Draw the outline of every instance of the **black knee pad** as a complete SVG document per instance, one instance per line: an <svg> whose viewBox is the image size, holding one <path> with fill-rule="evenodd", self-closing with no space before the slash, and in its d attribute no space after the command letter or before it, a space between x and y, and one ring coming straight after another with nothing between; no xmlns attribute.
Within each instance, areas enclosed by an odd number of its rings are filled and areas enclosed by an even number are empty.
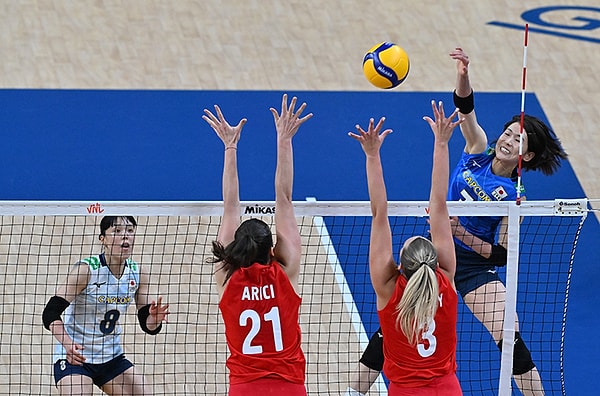
<svg viewBox="0 0 600 396"><path fill-rule="evenodd" d="M536 367L531 357L531 354L521 337L519 332L515 332L515 337L513 353L513 375L521 375L526 373ZM498 347L502 352L502 345L503 339L498 343Z"/></svg>
<svg viewBox="0 0 600 396"><path fill-rule="evenodd" d="M383 347L383 336L380 327L372 336L369 341L369 343L362 356L360 360L360 363L373 370L378 371L382 371L383 367L384 360Z"/></svg>

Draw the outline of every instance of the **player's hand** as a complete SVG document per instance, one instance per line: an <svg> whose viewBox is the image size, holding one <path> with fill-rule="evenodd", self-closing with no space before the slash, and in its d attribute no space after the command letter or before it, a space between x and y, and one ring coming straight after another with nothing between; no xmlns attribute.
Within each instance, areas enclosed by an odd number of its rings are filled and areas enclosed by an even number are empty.
<svg viewBox="0 0 600 396"><path fill-rule="evenodd" d="M460 75L467 75L468 73L469 58L459 46L449 53L451 58L457 61L457 73Z"/></svg>
<svg viewBox="0 0 600 396"><path fill-rule="evenodd" d="M66 352L66 359L69 363L73 365L77 365L81 366L85 363L86 359L81 352L85 348L79 344L73 342L67 345L64 345Z"/></svg>
<svg viewBox="0 0 600 396"><path fill-rule="evenodd" d="M457 116L460 110L456 108L449 117L445 117L443 104L440 100L438 107L433 99L431 103L435 119L434 121L428 116L424 116L423 118L430 126L435 136L435 142L447 144L452 135L454 128L464 122L464 118L459 118L455 121L451 120Z"/></svg>
<svg viewBox="0 0 600 396"><path fill-rule="evenodd" d="M392 131L392 129L386 129L382 131L384 120L385 122L385 117L381 117L376 125L373 118L370 119L368 127L366 132L358 123L355 127L359 133L355 133L349 132L348 135L358 141L361 145L364 151L367 156L373 155L377 155L384 140Z"/></svg>
<svg viewBox="0 0 600 396"><path fill-rule="evenodd" d="M150 305L149 312L150 316L154 319L154 323L157 325L163 322L168 322L167 317L170 312L169 309L169 304L162 304L162 296L159 296L157 301L152 301Z"/></svg>
<svg viewBox="0 0 600 396"><path fill-rule="evenodd" d="M273 115L277 132L279 138L292 138L298 130L301 125L314 115L310 113L301 118L302 113L306 107L306 103L301 104L296 112L295 109L297 98L293 97L289 105L287 103L287 93L282 96L281 113L279 114L276 109L270 107L270 110Z"/></svg>
<svg viewBox="0 0 600 396"><path fill-rule="evenodd" d="M241 131L247 120L246 118L241 119L236 126L232 126L226 121L219 106L214 105L216 115L207 109L203 109L205 114L202 117L212 128L222 140L226 148L230 147L237 148L237 144L240 138Z"/></svg>

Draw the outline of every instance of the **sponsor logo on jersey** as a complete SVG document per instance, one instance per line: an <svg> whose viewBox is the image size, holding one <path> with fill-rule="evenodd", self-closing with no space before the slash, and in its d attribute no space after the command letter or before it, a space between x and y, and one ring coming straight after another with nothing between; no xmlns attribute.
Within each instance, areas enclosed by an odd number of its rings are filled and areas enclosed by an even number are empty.
<svg viewBox="0 0 600 396"><path fill-rule="evenodd" d="M478 199L479 200L488 202L492 200L487 194L483 188L479 185L477 181L473 176L473 175L469 170L465 170L462 174L463 178L465 182Z"/></svg>
<svg viewBox="0 0 600 396"><path fill-rule="evenodd" d="M132 300L130 296L108 296L102 295L97 297L97 299L98 303L111 304L127 304L131 303L131 299Z"/></svg>

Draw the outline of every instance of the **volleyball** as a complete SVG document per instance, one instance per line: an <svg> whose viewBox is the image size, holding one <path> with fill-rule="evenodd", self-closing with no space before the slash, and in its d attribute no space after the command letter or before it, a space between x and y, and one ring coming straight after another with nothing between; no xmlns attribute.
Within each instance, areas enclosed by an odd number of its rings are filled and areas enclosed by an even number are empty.
<svg viewBox="0 0 600 396"><path fill-rule="evenodd" d="M378 88L387 89L394 88L403 82L408 75L410 63L409 58L405 51L399 46L390 42L382 42L371 48L365 55L363 59L363 71L365 76L370 83Z"/></svg>

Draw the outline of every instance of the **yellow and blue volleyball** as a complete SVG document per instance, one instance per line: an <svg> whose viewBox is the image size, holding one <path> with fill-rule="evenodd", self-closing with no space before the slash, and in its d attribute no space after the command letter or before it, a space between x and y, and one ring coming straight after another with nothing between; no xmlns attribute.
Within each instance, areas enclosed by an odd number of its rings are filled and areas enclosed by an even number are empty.
<svg viewBox="0 0 600 396"><path fill-rule="evenodd" d="M370 83L379 88L386 89L394 88L403 82L408 75L410 66L409 58L405 51L399 46L390 42L382 42L371 48L365 55L363 59L363 71L365 76Z"/></svg>

